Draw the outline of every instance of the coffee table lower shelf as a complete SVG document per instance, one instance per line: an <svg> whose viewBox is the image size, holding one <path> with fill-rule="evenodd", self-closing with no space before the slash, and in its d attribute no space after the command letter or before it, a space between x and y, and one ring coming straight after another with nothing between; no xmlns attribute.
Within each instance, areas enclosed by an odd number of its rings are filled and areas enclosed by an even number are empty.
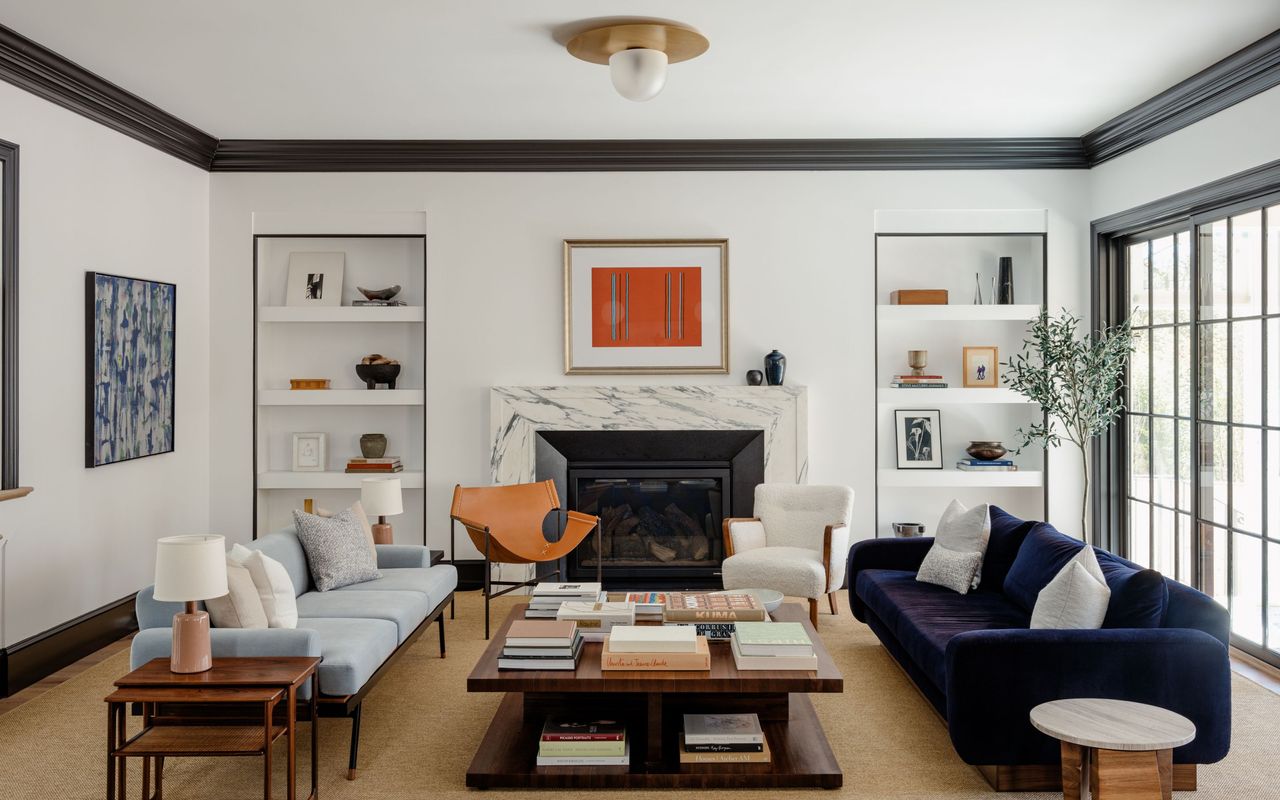
<svg viewBox="0 0 1280 800"><path fill-rule="evenodd" d="M788 720L761 720L773 760L767 764L736 763L680 764L675 733L663 736L661 757L648 758L644 724L629 725L628 735L631 740L631 766L591 767L536 767L536 754L544 717L525 719L526 696L520 692L507 692L466 774L466 785L471 788L604 789L840 788L844 779L807 694L790 694Z"/></svg>

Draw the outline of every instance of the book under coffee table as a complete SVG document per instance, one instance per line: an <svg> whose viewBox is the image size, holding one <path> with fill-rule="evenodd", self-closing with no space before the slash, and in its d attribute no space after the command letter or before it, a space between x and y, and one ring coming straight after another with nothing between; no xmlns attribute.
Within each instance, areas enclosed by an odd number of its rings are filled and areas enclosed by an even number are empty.
<svg viewBox="0 0 1280 800"><path fill-rule="evenodd" d="M772 614L773 620L803 623L819 660L817 671L738 671L727 643L712 643L710 671L602 671L600 662L602 643L587 641L575 671L499 671L497 664L509 625L523 616L524 605L512 609L467 679L468 692L506 692L467 772L466 786L476 788L839 788L843 777L807 693L842 693L843 679L800 605L785 604ZM537 767L535 758L544 719L553 716L614 718L626 722L631 755L630 766ZM772 757L771 763L679 763L679 735L684 713L758 713Z"/></svg>

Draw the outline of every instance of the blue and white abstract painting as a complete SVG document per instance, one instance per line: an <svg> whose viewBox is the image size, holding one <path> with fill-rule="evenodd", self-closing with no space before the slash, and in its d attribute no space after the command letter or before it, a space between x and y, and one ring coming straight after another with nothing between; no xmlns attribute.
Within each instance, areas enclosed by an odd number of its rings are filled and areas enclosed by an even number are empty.
<svg viewBox="0 0 1280 800"><path fill-rule="evenodd" d="M172 284L91 272L87 274L89 345L87 372L89 378L86 441L86 467L94 467L174 451L176 287Z"/></svg>

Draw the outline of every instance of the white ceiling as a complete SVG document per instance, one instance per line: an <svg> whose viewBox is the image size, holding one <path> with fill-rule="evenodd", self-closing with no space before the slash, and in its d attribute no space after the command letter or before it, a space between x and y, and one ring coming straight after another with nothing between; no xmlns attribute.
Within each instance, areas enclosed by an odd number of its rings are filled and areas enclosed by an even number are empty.
<svg viewBox="0 0 1280 800"><path fill-rule="evenodd" d="M0 22L220 138L742 138L1044 136L1078 135L1280 27L1280 3L1275 0L893 0L650 0L628 3L592 0L0 0ZM677 19L701 30L712 42L706 56L671 67L666 90L650 103L627 102L612 91L606 68L574 60L557 41L573 23L607 15L641 15Z"/></svg>

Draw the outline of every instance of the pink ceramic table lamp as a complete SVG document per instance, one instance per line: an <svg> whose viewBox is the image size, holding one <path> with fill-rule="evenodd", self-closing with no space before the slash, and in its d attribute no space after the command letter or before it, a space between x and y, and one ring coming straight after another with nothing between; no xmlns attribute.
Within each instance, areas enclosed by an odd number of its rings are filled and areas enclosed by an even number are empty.
<svg viewBox="0 0 1280 800"><path fill-rule="evenodd" d="M403 514L402 491L401 480L397 478L366 478L361 482L361 504L366 513L379 519L372 527L372 533L375 544L393 544L392 526L387 523L386 516Z"/></svg>
<svg viewBox="0 0 1280 800"><path fill-rule="evenodd" d="M156 571L154 598L159 601L186 602L185 611L175 614L173 621L173 637L171 655L171 671L175 673L194 673L208 670L212 667L208 612L196 609L196 602L226 595L228 591L224 537L213 535L184 535L161 538L157 542Z"/></svg>

